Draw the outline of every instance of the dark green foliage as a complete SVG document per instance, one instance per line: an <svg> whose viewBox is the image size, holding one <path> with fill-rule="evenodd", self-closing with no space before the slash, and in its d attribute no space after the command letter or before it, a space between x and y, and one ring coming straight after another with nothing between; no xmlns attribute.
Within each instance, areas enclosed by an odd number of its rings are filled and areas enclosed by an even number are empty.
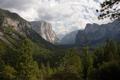
<svg viewBox="0 0 120 80"><path fill-rule="evenodd" d="M118 80L120 77L119 78L120 74L119 76L120 72L120 61L119 48L120 50L119 44L110 40L108 41L107 41L105 45L103 45L105 46L98 49L95 51L94 63L93 67L94 65L94 70L92 72L90 78L91 76L91 80ZM94 76L95 75L97 76Z"/></svg>
<svg viewBox="0 0 120 80"><path fill-rule="evenodd" d="M17 66L18 74L17 79L20 80L38 80L39 78L39 70L37 62L34 61L32 55L33 49L32 51L32 46L31 42L27 39L23 40L18 50L19 52L18 53L19 57L18 55Z"/></svg>
<svg viewBox="0 0 120 80"><path fill-rule="evenodd" d="M98 69L94 70L94 72L92 74L92 79L90 80L119 80L120 78L120 63L117 61L109 61L111 62L106 62L101 65Z"/></svg>
<svg viewBox="0 0 120 80"><path fill-rule="evenodd" d="M4 44L0 41L0 59L5 52L6 52L5 47L6 49L6 45Z"/></svg>
<svg viewBox="0 0 120 80"><path fill-rule="evenodd" d="M5 57L7 51L7 47L8 48L4 43L1 43L2 41L0 43L0 80L14 80L16 76L16 70L14 69L15 68L9 65L6 65L7 60L6 62ZM6 56L7 58L8 56L9 55Z"/></svg>
<svg viewBox="0 0 120 80"><path fill-rule="evenodd" d="M83 51L82 57L83 67L83 78L86 80L88 80L90 74L93 69L93 61L92 54L89 53L89 51L88 47L85 47Z"/></svg>
<svg viewBox="0 0 120 80"><path fill-rule="evenodd" d="M95 68L99 67L99 65L101 65L104 61L105 57L104 59L104 49L103 48L99 48L95 50L94 53L94 63L93 64Z"/></svg>
<svg viewBox="0 0 120 80"><path fill-rule="evenodd" d="M62 60L61 69L62 67L63 71L67 72L80 74L82 71L82 63L80 57L77 52L73 49L72 49L68 50L68 51L65 55Z"/></svg>
<svg viewBox="0 0 120 80"><path fill-rule="evenodd" d="M82 80L80 76L74 73L66 72L61 72L57 73L53 75L49 78L45 79L48 80Z"/></svg>
<svg viewBox="0 0 120 80"><path fill-rule="evenodd" d="M30 40L26 38L24 39L20 40L16 46L16 47L7 46L6 44L1 41L0 42L0 80L117 80L117 78L120 78L119 76L120 72L120 47L119 43L109 40L106 42L104 46L94 49L91 50L87 47L81 49L81 52L77 51L77 49L68 49L66 52L65 50L63 51L58 50L54 51L41 47L34 43ZM60 53L61 51L61 55Z"/></svg>
<svg viewBox="0 0 120 80"><path fill-rule="evenodd" d="M12 35L13 33L13 31L12 26L4 26L3 31L5 34Z"/></svg>
<svg viewBox="0 0 120 80"><path fill-rule="evenodd" d="M103 47L100 48L95 50L94 55L95 53L95 57L94 60L95 58L94 62L96 62L94 64L98 66L102 64L104 62L106 62L114 60L119 60L120 54L119 56L119 51L120 47L119 47L118 43L114 42L115 41L108 40Z"/></svg>
<svg viewBox="0 0 120 80"><path fill-rule="evenodd" d="M1 14L0 12L0 26L2 25L4 18ZM0 28L1 28L2 27L0 27Z"/></svg>
<svg viewBox="0 0 120 80"><path fill-rule="evenodd" d="M9 65L4 65L4 66L1 72L1 77L2 75L1 79L6 80L15 80L16 76L16 70L12 67Z"/></svg>
<svg viewBox="0 0 120 80"><path fill-rule="evenodd" d="M118 59L116 58L120 56L118 54L117 51L118 49L116 48L118 48L115 42L114 42L110 40L106 42L108 43L105 44L104 51L104 55L105 61L109 61L113 59Z"/></svg>
<svg viewBox="0 0 120 80"><path fill-rule="evenodd" d="M10 13L9 11L3 10L0 9L0 32L4 34L4 38L1 38L3 36L0 36L0 76L0 80L119 80L120 78L120 44L113 41L109 40L101 47L92 49L87 47L74 49L64 49L54 45L46 41L30 28L27 28L27 25L30 25L25 20L21 19L18 15L14 13ZM12 26L3 26L2 24L5 18L10 18L16 21L16 20L21 22L18 26L19 28L21 23L25 28L23 31L24 34L22 35L18 32L13 29ZM110 8L109 5L113 7L115 3L120 1L118 0L108 0L110 1L105 1L102 5L101 3L102 8L106 7L107 4L108 8L104 9L101 10L101 13ZM116 19L120 17L115 15L117 14L116 13L112 13L110 17ZM107 13L103 13L103 16L101 14L100 18L104 16L109 15L109 11L105 12ZM84 43L85 41L86 43L86 37L85 39Z"/></svg>
<svg viewBox="0 0 120 80"><path fill-rule="evenodd" d="M100 80L115 80L120 79L120 64L116 61L111 61L113 62L104 63L100 68L98 73L99 75Z"/></svg>

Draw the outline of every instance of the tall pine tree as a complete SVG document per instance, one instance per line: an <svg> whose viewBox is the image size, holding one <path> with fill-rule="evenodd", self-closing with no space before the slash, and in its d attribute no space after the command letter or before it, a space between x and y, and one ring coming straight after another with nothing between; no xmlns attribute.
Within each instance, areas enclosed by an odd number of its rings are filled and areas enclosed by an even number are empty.
<svg viewBox="0 0 120 80"><path fill-rule="evenodd" d="M17 80L39 80L39 71L38 64L33 60L32 53L32 45L31 41L28 40L28 39L24 39L26 40L23 40L21 44L19 49L18 50L18 56L19 54L18 58L17 67L18 73Z"/></svg>
<svg viewBox="0 0 120 80"><path fill-rule="evenodd" d="M93 60L92 56L89 52L89 48L87 47L85 47L83 51L82 57L83 69L83 76L84 80L88 80L89 77L91 72L93 69Z"/></svg>

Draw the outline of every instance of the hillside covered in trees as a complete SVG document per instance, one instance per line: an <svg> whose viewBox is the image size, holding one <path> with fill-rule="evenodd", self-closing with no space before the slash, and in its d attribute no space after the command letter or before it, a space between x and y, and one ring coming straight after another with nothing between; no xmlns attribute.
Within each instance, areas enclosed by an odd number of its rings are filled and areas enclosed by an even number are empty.
<svg viewBox="0 0 120 80"><path fill-rule="evenodd" d="M64 48L60 46L52 44L47 41L46 41L31 28L31 23L23 19L18 15L14 13L10 13L9 11L0 9L0 80L119 80L120 78L120 42L118 41L108 40L104 43L100 45L95 47L87 46L68 48ZM100 15L99 18L110 17L113 19L119 19L120 12L116 13L110 14L108 10L106 14L104 14L104 10L111 8L114 4L118 4L120 0L109 0L111 1L107 1L102 4L101 3L102 8L108 6L108 7L102 10ZM120 10L115 10L118 11Z"/></svg>
<svg viewBox="0 0 120 80"><path fill-rule="evenodd" d="M120 79L120 44L109 40L104 45L104 46L99 47L92 50L88 46L81 49L81 51L79 51L76 49L68 49L66 50L62 53L56 54L54 51L51 51L40 48L37 50L41 50L38 52L37 53L34 47L36 46L27 38L20 41L20 44L14 48L12 48L6 45L1 41L0 42L0 80L116 80ZM58 55L61 54L63 55Z"/></svg>

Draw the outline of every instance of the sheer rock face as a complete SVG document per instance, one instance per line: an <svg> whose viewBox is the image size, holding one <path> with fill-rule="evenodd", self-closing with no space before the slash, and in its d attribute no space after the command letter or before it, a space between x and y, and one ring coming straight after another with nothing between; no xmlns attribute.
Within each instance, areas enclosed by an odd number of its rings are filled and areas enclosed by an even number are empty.
<svg viewBox="0 0 120 80"><path fill-rule="evenodd" d="M6 42L10 42L8 41L11 40L14 38L14 39L18 39L17 33L21 34L19 35L27 36L27 33L29 33L28 30L28 28L29 30L31 26L30 23L23 19L18 15L16 13L12 13L6 10L4 10L0 9L0 39Z"/></svg>
<svg viewBox="0 0 120 80"><path fill-rule="evenodd" d="M47 42L50 43L48 42L54 43L57 38L55 33L52 29L52 28L51 24L44 21L33 22L29 22L20 17L18 14L10 12L6 10L0 9L0 40L2 40L6 42L8 41L9 43L8 38L8 37L12 39L14 38L18 40L18 35L16 34L19 34L26 37L31 38L33 40L38 41L38 39L40 39L39 41L41 41L41 39L44 43L45 41L44 40L48 40L46 42ZM7 34L7 38L6 36Z"/></svg>
<svg viewBox="0 0 120 80"><path fill-rule="evenodd" d="M74 44L79 45L95 45L100 44L104 42L106 42L104 41L111 39L109 40L113 40L117 41L115 40L119 41L120 39L119 35L120 37L120 22L116 20L117 21L115 21L111 23L101 25L95 24L88 24L85 29L86 30L79 30L78 34L76 36L76 43Z"/></svg>
<svg viewBox="0 0 120 80"><path fill-rule="evenodd" d="M4 27L2 28L9 27L18 32L22 34L26 33L26 28L30 28L31 27L30 23L24 20L25 21L15 20L8 17L6 17L6 19L5 17L2 25L0 26Z"/></svg>
<svg viewBox="0 0 120 80"><path fill-rule="evenodd" d="M52 43L55 43L57 39L57 37L55 33L52 29L52 25L51 24L44 21L33 21L35 22L31 22L32 26L32 29L36 31L41 37L48 41Z"/></svg>
<svg viewBox="0 0 120 80"><path fill-rule="evenodd" d="M65 45L69 45L71 44L77 46L94 46L101 45L108 40L120 41L120 22L116 20L116 21L106 24L99 25L97 24L87 24L85 29L84 30L80 30L72 32L68 34L61 40L60 44Z"/></svg>

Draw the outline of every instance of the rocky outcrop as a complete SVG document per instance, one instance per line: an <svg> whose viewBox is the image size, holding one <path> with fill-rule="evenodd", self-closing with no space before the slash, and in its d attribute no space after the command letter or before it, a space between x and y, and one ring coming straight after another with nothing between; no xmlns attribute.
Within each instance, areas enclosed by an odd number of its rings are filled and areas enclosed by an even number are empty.
<svg viewBox="0 0 120 80"><path fill-rule="evenodd" d="M10 11L0 9L0 40L4 41L5 43L14 45L18 45L18 42L22 40L24 38L29 38L32 42L36 43L42 47L43 47L49 48L47 47L52 48L55 46L53 44L49 43L50 42L44 40L37 32L32 29L32 27L31 23L25 20L15 13L9 12ZM48 27L44 28L47 30L47 29L48 28L49 31L50 30L52 29L49 29L50 27ZM49 34L53 35L53 33L47 33L45 34ZM44 35L44 33L41 34Z"/></svg>
<svg viewBox="0 0 120 80"><path fill-rule="evenodd" d="M115 21L111 23L101 25L95 24L87 24L86 28L84 29L86 30L79 30L79 31L76 37L76 43L74 44L79 45L98 45L104 43L106 40L111 39L109 40L113 40L117 41L115 40L119 41L120 40L119 35L120 37L120 22L116 20L117 21Z"/></svg>
<svg viewBox="0 0 120 80"><path fill-rule="evenodd" d="M5 41L8 41L8 36L10 39L10 37L14 38L13 37L17 39L18 38L17 33L18 33L23 36L27 36L27 35L29 32L28 31L31 27L30 23L23 19L18 15L14 13L8 12L10 11L0 9L0 38Z"/></svg>
<svg viewBox="0 0 120 80"><path fill-rule="evenodd" d="M59 45L67 45L82 46L87 46L85 45L89 46L87 45L92 46L96 46L102 44L108 40L111 40L120 41L120 22L116 20L116 21L106 24L99 25L97 24L87 24L85 29L83 30L74 31L64 36L62 40L60 40Z"/></svg>
<svg viewBox="0 0 120 80"><path fill-rule="evenodd" d="M42 38L52 43L55 43L57 39L57 35L55 33L52 29L52 25L50 23L43 21L33 21L35 22L31 22L32 26L32 29L36 31Z"/></svg>

